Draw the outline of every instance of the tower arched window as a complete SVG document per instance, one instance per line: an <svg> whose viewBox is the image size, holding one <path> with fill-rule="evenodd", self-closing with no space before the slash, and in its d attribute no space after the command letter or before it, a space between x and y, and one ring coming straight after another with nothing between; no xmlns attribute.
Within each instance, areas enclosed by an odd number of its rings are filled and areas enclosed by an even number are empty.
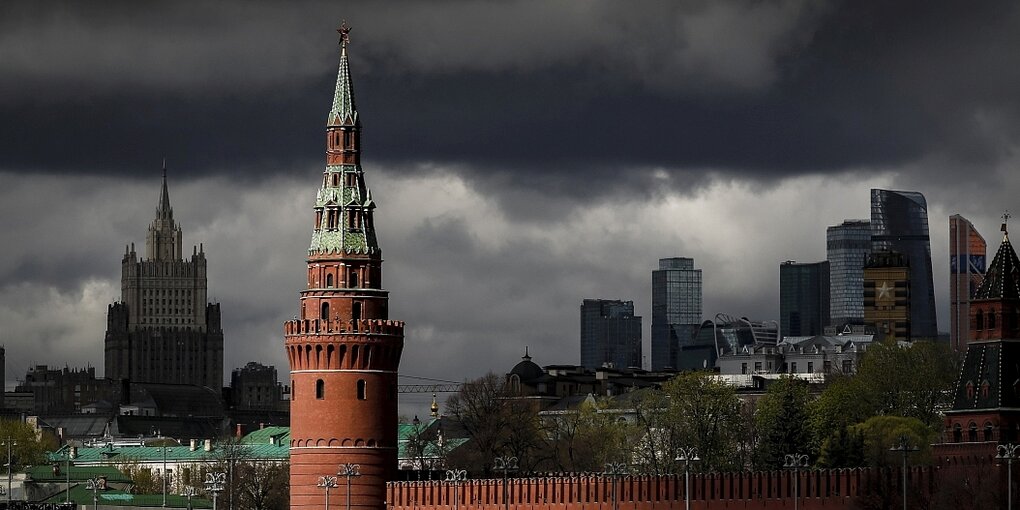
<svg viewBox="0 0 1020 510"><path fill-rule="evenodd" d="M352 270L349 275L349 288L357 288L358 286L358 276L357 272Z"/></svg>
<svg viewBox="0 0 1020 510"><path fill-rule="evenodd" d="M328 288L332 288L333 286L333 275L330 273L326 275L326 287Z"/></svg>
<svg viewBox="0 0 1020 510"><path fill-rule="evenodd" d="M993 426L991 422L986 422L984 428L984 441L993 441Z"/></svg>
<svg viewBox="0 0 1020 510"><path fill-rule="evenodd" d="M987 319L987 325L988 329L992 329L996 328L996 315L994 310L993 310L989 312Z"/></svg>
<svg viewBox="0 0 1020 510"><path fill-rule="evenodd" d="M960 424L956 423L953 427L953 442L958 443L962 441L962 428Z"/></svg>
<svg viewBox="0 0 1020 510"><path fill-rule="evenodd" d="M359 379L357 382L357 400L367 400L367 384L365 380Z"/></svg>
<svg viewBox="0 0 1020 510"><path fill-rule="evenodd" d="M329 303L324 301L321 305L321 310L320 319L323 320L328 320L329 318Z"/></svg>
<svg viewBox="0 0 1020 510"><path fill-rule="evenodd" d="M317 379L315 388L316 394L316 399L320 400L324 399L324 381L321 379Z"/></svg>
<svg viewBox="0 0 1020 510"><path fill-rule="evenodd" d="M352 304L352 319L356 321L361 319L362 313L362 305L359 301Z"/></svg>
<svg viewBox="0 0 1020 510"><path fill-rule="evenodd" d="M978 440L977 425L973 422L969 423L968 436L968 441L972 442L976 442Z"/></svg>
<svg viewBox="0 0 1020 510"><path fill-rule="evenodd" d="M978 310L976 314L975 327L976 330L980 330L984 329L984 315L982 310Z"/></svg>

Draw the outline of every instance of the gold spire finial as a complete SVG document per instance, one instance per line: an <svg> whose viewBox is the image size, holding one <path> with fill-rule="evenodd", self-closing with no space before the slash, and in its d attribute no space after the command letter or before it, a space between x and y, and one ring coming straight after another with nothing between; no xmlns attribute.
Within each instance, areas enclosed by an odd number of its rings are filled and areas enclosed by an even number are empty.
<svg viewBox="0 0 1020 510"><path fill-rule="evenodd" d="M431 413L430 414L432 418L439 418L439 406L437 401L437 397L435 393L433 393L432 398L432 402L430 408Z"/></svg>
<svg viewBox="0 0 1020 510"><path fill-rule="evenodd" d="M1008 230L1007 228L1008 220L1011 216L1007 209L1002 215L1003 222L1001 226L1001 230L1004 236L1004 240L1008 240Z"/></svg>

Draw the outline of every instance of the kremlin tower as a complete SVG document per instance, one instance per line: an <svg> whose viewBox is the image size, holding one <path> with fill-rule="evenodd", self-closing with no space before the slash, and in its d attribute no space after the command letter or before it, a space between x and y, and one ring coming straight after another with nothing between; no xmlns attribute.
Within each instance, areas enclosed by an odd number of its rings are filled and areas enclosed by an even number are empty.
<svg viewBox="0 0 1020 510"><path fill-rule="evenodd" d="M403 344L403 322L388 320L388 293L382 289L382 258L375 234L373 216L375 206L360 163L360 120L354 101L348 61L349 27L341 25L339 69L334 96L326 127L326 165L314 205L314 222L307 262L307 288L300 293L300 315L285 323L285 344L291 371L292 394L291 407L290 483L292 509L318 509L324 506L323 490L316 486L322 476L338 476L338 488L331 491L338 504L345 504L349 481L351 509L382 509L385 504L385 483L391 479L397 465L397 372Z"/></svg>

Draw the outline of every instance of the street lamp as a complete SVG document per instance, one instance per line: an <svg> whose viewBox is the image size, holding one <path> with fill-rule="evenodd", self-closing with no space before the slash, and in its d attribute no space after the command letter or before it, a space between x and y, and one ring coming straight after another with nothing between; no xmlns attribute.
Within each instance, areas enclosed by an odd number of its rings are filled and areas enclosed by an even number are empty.
<svg viewBox="0 0 1020 510"><path fill-rule="evenodd" d="M890 451L898 451L902 453L903 464L902 471L902 486L903 509L907 510L907 468L906 470L907 455L911 452L919 451L919 448L911 446L908 438L905 434L900 437L897 445L890 448Z"/></svg>
<svg viewBox="0 0 1020 510"><path fill-rule="evenodd" d="M675 460L684 463L685 483L685 510L690 510L690 489L689 484L690 464L701 460L698 456L697 450L695 447L683 448L685 447L679 448L679 453Z"/></svg>
<svg viewBox="0 0 1020 510"><path fill-rule="evenodd" d="M206 478L204 484L207 490L212 493L213 503L213 510L216 510L218 493L224 490L226 479L226 472L211 472L206 474Z"/></svg>
<svg viewBox="0 0 1020 510"><path fill-rule="evenodd" d="M94 509L98 510L98 492L104 485L104 480L100 477L93 477L86 480L86 489L93 491L93 499Z"/></svg>
<svg viewBox="0 0 1020 510"><path fill-rule="evenodd" d="M494 470L501 471L503 472L503 496L504 506L506 510L509 510L509 501L507 493L507 478L508 472L518 470L518 458L515 456L504 456L502 457L493 458L493 466Z"/></svg>
<svg viewBox="0 0 1020 510"><path fill-rule="evenodd" d="M459 504L459 487L462 481L466 480L467 471L463 469L446 470L446 481L454 483L455 492L454 497L454 510L458 510Z"/></svg>
<svg viewBox="0 0 1020 510"><path fill-rule="evenodd" d="M192 498L197 494L197 490L192 486L189 485L184 487L182 495L187 497L188 503L188 510L192 510Z"/></svg>
<svg viewBox="0 0 1020 510"><path fill-rule="evenodd" d="M338 487L337 482L337 477L329 475L319 477L317 484L317 487L323 488L325 492L325 510L329 510L329 492L330 488L334 488Z"/></svg>
<svg viewBox="0 0 1020 510"><path fill-rule="evenodd" d="M338 476L346 476L346 506L347 510L350 510L351 506L351 481L352 477L360 476L360 465L355 463L344 463L339 465Z"/></svg>
<svg viewBox="0 0 1020 510"><path fill-rule="evenodd" d="M808 466L808 456L804 454L786 454L784 457L784 467L793 470L794 476L794 510L799 508L799 469Z"/></svg>
<svg viewBox="0 0 1020 510"><path fill-rule="evenodd" d="M611 462L605 464L605 470L604 474L612 477L612 486L613 510L618 510L617 483L619 476L627 473L627 464L620 462Z"/></svg>
<svg viewBox="0 0 1020 510"><path fill-rule="evenodd" d="M1007 510L1012 510L1012 484L1011 465L1014 458L1020 457L1020 445L1010 443L1002 445L998 445L996 459L1007 459Z"/></svg>
<svg viewBox="0 0 1020 510"><path fill-rule="evenodd" d="M161 448L162 454L162 471L161 475L162 481L162 507L165 508L167 504L167 469L166 465L167 459L167 446L163 445Z"/></svg>
<svg viewBox="0 0 1020 510"><path fill-rule="evenodd" d="M8 437L1 443L7 445L7 475L8 479L7 490L7 502L9 508L11 504L12 492L12 447L17 445L16 441L9 437Z"/></svg>

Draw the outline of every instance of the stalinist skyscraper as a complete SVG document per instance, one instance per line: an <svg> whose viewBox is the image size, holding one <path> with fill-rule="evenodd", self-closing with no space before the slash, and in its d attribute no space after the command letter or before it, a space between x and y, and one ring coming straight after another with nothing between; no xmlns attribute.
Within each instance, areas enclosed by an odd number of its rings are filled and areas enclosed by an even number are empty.
<svg viewBox="0 0 1020 510"><path fill-rule="evenodd" d="M105 377L113 379L128 379L134 382L190 384L218 389L223 385L223 334L220 321L220 305L207 303L207 262L202 247L195 247L190 257L185 259L182 252L182 230L174 220L164 167L162 186L155 219L150 223L145 242L145 254L140 258L132 244L126 248L122 261L122 301L111 304L108 311L108 327L105 339Z"/></svg>

